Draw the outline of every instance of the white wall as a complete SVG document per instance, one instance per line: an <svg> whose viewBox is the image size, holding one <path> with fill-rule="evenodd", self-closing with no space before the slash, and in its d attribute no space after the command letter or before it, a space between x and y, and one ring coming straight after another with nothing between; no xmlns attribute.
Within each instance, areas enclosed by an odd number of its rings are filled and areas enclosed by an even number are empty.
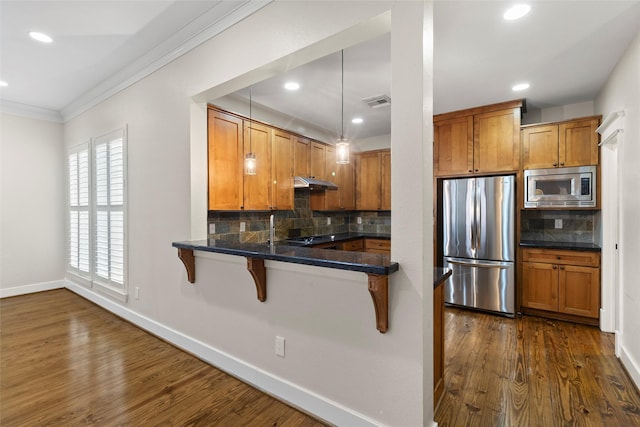
<svg viewBox="0 0 640 427"><path fill-rule="evenodd" d="M128 124L129 204L129 288L139 287L140 299L131 298L126 305L111 301L105 304L179 338L181 344L210 360L265 389L339 425L377 425L414 426L430 424L432 418L431 243L431 168L421 170L422 164L431 165L431 152L418 156L408 153L422 153L422 147L431 145L431 9L429 2L332 2L274 2L198 48L64 125L64 141L68 146L123 125ZM197 256L195 286L186 282L186 274L170 242L184 240L201 228L190 223L191 216L206 218L206 211L191 213L191 206L203 206L204 192L192 193L206 164L204 132L191 126L202 121L202 106L191 101L195 94L210 93L218 97L252 83L257 77L255 71L294 53L293 60L313 54L322 55L360 41L365 34L379 34L392 29L394 115L391 129L399 129L399 139L391 142L408 155L393 160L393 211L405 213L394 220L393 258L400 262L401 270L390 277L390 329L384 336L376 330L366 274L267 262L268 300L260 304L243 258L226 256ZM274 355L274 336L286 337L286 358ZM99 302L104 300L92 291L78 288L82 293ZM392 20L379 18L391 8Z"/></svg>
<svg viewBox="0 0 640 427"><path fill-rule="evenodd" d="M637 218L640 211L640 197L638 192L640 179L640 171L638 167L640 156L640 32L615 68L595 103L597 113L605 116L623 109L626 115L623 119L624 132L614 148L602 148L603 158L602 175L617 175L620 194L618 207L619 235L619 301L618 332L616 337L619 354L623 363L634 379L635 383L640 387L640 340L638 340L638 328L640 324L640 286L638 286L640 275L640 229ZM614 210L603 201L603 221L616 220L610 216ZM606 235L603 243L610 245L616 244L614 236ZM604 247L603 252L603 262L605 251L613 251L611 247Z"/></svg>
<svg viewBox="0 0 640 427"><path fill-rule="evenodd" d="M65 220L66 216L65 165L61 124L2 113L0 143L1 169L0 284L0 297L61 287L65 266Z"/></svg>
<svg viewBox="0 0 640 427"><path fill-rule="evenodd" d="M587 101L584 102L553 107L550 107L541 109L541 119L540 121L544 123L568 120L576 118L595 115L594 110L594 101Z"/></svg>

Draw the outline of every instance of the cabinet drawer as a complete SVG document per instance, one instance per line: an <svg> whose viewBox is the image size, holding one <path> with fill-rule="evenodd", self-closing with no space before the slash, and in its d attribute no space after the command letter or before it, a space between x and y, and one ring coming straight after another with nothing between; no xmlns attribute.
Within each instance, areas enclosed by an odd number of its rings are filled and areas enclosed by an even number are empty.
<svg viewBox="0 0 640 427"><path fill-rule="evenodd" d="M366 252L377 253L386 253L386 254L390 253L391 248L391 244L390 240L382 239L365 239L364 247Z"/></svg>
<svg viewBox="0 0 640 427"><path fill-rule="evenodd" d="M342 245L342 250L349 251L362 251L364 247L364 243L363 239L356 239L358 240L354 240L343 242Z"/></svg>
<svg viewBox="0 0 640 427"><path fill-rule="evenodd" d="M522 260L526 262L535 262L568 265L566 264L581 266L600 267L600 254L596 252L588 252L568 250L527 249L523 249L522 254Z"/></svg>

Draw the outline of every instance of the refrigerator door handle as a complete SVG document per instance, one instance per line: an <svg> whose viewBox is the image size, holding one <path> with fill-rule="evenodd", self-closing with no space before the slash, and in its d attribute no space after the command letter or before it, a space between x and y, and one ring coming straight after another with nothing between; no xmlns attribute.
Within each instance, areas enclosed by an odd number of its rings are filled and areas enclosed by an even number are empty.
<svg viewBox="0 0 640 427"><path fill-rule="evenodd" d="M473 267L486 268L494 268L507 269L513 267L513 262L492 261L480 260L472 260L456 258L451 258L445 257L445 261L451 264L455 264Z"/></svg>

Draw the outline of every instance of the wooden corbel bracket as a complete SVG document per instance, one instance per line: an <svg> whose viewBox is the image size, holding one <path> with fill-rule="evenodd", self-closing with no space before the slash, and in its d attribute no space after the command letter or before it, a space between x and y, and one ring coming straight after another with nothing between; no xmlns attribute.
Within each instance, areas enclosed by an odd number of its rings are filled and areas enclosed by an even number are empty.
<svg viewBox="0 0 640 427"><path fill-rule="evenodd" d="M376 321L376 327L380 333L386 333L388 329L388 276L386 275L368 274L368 288L372 298L375 311Z"/></svg>
<svg viewBox="0 0 640 427"><path fill-rule="evenodd" d="M195 283L195 260L194 255L192 249L178 248L178 257L183 263L186 269L187 273L187 278L190 283Z"/></svg>
<svg viewBox="0 0 640 427"><path fill-rule="evenodd" d="M266 273L266 269L264 263L264 259L262 259L247 257L247 269L251 274L254 280L256 287L258 300L262 302L266 301L267 294Z"/></svg>

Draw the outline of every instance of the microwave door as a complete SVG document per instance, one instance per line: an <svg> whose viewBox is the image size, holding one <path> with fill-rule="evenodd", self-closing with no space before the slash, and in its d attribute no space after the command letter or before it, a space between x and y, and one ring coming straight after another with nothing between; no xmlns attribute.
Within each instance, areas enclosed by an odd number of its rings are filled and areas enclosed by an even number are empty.
<svg viewBox="0 0 640 427"><path fill-rule="evenodd" d="M559 200L566 201L579 199L574 196L576 186L575 177L570 175L547 175L543 176L530 177L528 185L529 200L534 202Z"/></svg>

